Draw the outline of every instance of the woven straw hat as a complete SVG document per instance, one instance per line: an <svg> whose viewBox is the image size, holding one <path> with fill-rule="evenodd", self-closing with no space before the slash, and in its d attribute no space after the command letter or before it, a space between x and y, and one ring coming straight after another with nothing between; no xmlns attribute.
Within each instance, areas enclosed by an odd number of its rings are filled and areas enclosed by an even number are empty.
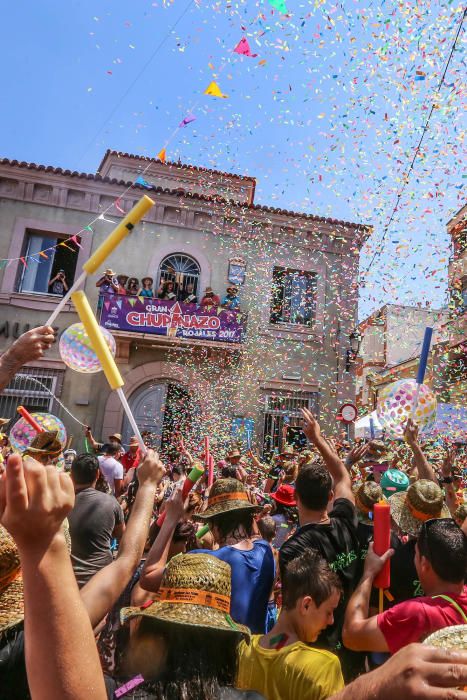
<svg viewBox="0 0 467 700"><path fill-rule="evenodd" d="M0 525L0 632L4 631L22 621L24 617L23 584L21 575L19 554L15 542L8 532Z"/></svg>
<svg viewBox="0 0 467 700"><path fill-rule="evenodd" d="M153 603L139 607L122 608L120 615L123 623L135 617L147 617L176 624L214 629L250 635L248 628L233 621L230 615L231 583L231 569L229 564L211 555L203 554L182 554L172 558L166 568L160 588Z"/></svg>
<svg viewBox="0 0 467 700"><path fill-rule="evenodd" d="M242 510L258 512L262 506L255 505L250 502L245 487L242 482L234 478L216 479L211 489L209 496L207 509L203 512L194 516L196 519L207 520L222 513L237 510Z"/></svg>
<svg viewBox="0 0 467 700"><path fill-rule="evenodd" d="M225 457L225 460L229 461L233 458L241 457L241 453L239 449L237 448L232 448Z"/></svg>
<svg viewBox="0 0 467 700"><path fill-rule="evenodd" d="M366 481L358 488L355 494L355 503L358 513L359 520L363 523L373 525L373 520L369 517L373 512L374 506L379 502L384 499L383 492L379 484L372 481Z"/></svg>
<svg viewBox="0 0 467 700"><path fill-rule="evenodd" d="M280 457L284 457L291 458L298 456L297 455L292 445L286 444L278 456Z"/></svg>
<svg viewBox="0 0 467 700"><path fill-rule="evenodd" d="M49 456L52 458L58 457L62 451L63 447L58 437L58 431L43 431L36 435L28 448L24 451L24 455L29 455L35 457L42 457Z"/></svg>
<svg viewBox="0 0 467 700"><path fill-rule="evenodd" d="M423 643L429 645L446 649L467 650L467 625L455 625L437 630L426 638Z"/></svg>
<svg viewBox="0 0 467 700"><path fill-rule="evenodd" d="M444 502L444 495L442 490L435 482L421 479L410 485L406 492L397 493L390 497L389 501L391 508L391 515L398 526L405 532L417 537L423 523L427 520L435 518L447 518L451 517L448 509Z"/></svg>
<svg viewBox="0 0 467 700"><path fill-rule="evenodd" d="M0 632L4 631L20 623L24 618L24 607L23 584L20 565L20 559L17 547L13 539L6 529L0 525ZM68 522L66 519L63 524L64 535L66 540L68 551L71 552L71 541Z"/></svg>

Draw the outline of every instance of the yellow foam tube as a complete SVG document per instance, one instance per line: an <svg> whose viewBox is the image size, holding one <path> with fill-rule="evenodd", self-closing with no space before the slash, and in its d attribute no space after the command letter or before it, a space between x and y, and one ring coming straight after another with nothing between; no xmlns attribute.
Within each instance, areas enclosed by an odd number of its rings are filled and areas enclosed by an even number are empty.
<svg viewBox="0 0 467 700"><path fill-rule="evenodd" d="M110 254L121 242L154 204L154 201L145 194L122 221L102 243L88 260L83 264L83 269L88 274L94 273L102 264Z"/></svg>
<svg viewBox="0 0 467 700"><path fill-rule="evenodd" d="M101 332L95 316L83 291L76 291L71 296L74 305L89 338L91 345L99 360L110 387L114 390L122 387L124 382L108 347Z"/></svg>

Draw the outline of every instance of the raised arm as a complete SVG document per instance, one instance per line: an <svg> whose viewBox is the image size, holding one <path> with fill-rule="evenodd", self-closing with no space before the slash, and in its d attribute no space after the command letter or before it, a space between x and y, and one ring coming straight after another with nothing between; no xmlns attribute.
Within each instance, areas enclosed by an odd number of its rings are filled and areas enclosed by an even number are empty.
<svg viewBox="0 0 467 700"><path fill-rule="evenodd" d="M447 505L452 516L454 516L454 514L457 509L457 500L455 488L453 483L452 472L453 465L454 463L455 451L452 449L447 451L442 466L442 481L444 488L446 505Z"/></svg>
<svg viewBox="0 0 467 700"><path fill-rule="evenodd" d="M354 495L353 495L350 476L344 464L337 454L330 446L321 434L320 427L313 415L308 409L302 409L304 421L304 425L303 429L306 436L320 453L328 470L333 478L335 498L345 498L355 503Z"/></svg>
<svg viewBox="0 0 467 700"><path fill-rule="evenodd" d="M19 455L14 455L9 459L6 472L0 483L0 520L15 540L20 554L24 591L25 615L24 627L26 668L32 700L86 700L91 697L95 700L105 700L107 696L96 646L91 626L80 598L62 528L64 518L73 506L74 494L72 482L67 474L57 472L54 466L44 467L30 458L23 463Z"/></svg>
<svg viewBox="0 0 467 700"><path fill-rule="evenodd" d="M8 384L21 367L29 362L35 361L42 358L46 350L50 348L55 339L55 334L53 328L48 326L41 326L30 330L19 337L3 354L0 358L0 391L3 391Z"/></svg>
<svg viewBox="0 0 467 700"><path fill-rule="evenodd" d="M159 532L149 552L144 565L139 582L140 587L147 591L156 592L159 588L167 561L170 545L176 526L184 512L184 507L181 489L177 489L172 496L166 503L166 516Z"/></svg>
<svg viewBox="0 0 467 700"><path fill-rule="evenodd" d="M82 599L90 618L93 628L99 623L116 602L130 580L141 560L152 514L156 490L165 473L165 469L157 454L152 450L148 450L145 460L139 468L138 473L139 486L130 516L120 544L117 558L111 563L96 573L80 591Z"/></svg>
<svg viewBox="0 0 467 700"><path fill-rule="evenodd" d="M404 432L404 438L409 447L412 452L419 479L425 479L433 481L437 484L437 479L433 469L427 460L422 450L418 441L419 428L409 417Z"/></svg>

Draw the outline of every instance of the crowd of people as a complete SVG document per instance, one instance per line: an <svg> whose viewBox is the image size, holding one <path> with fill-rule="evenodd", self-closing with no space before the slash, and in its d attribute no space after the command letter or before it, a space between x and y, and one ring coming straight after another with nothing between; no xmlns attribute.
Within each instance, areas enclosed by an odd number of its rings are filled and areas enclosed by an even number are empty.
<svg viewBox="0 0 467 700"><path fill-rule="evenodd" d="M416 424L408 420L403 443L365 440L352 444L324 435L316 418L305 408L302 422L308 445L300 451L287 443L269 463L236 445L217 457L212 483L206 470L187 495L185 486L192 470L204 464L204 455L189 449L177 433L164 461L149 447L143 450L134 436L127 447L118 433L97 441L89 427L86 432L89 453L66 452L64 471L56 469L63 448L54 434L40 433L22 455L10 451L5 437L0 480L0 698L44 700L125 698L154 700L394 700L467 700L467 591L465 584L467 561L467 512L464 500L465 453L451 447L421 443ZM37 328L20 337L0 359L0 391L24 363L39 358L55 339L51 328ZM373 547L374 507L380 502L389 503L391 518L391 549L377 556ZM384 610L373 581L390 560L390 587L384 591Z"/></svg>
<svg viewBox="0 0 467 700"><path fill-rule="evenodd" d="M125 274L116 274L112 269L108 268L96 283L101 294L108 294L129 295L171 301L178 301L185 304L201 305L202 307L221 306L228 309L235 310L240 308L239 288L235 285L227 287L225 295L221 298L208 285L203 294L199 299L193 283L188 281L180 284L170 280L161 279L160 284L157 290L153 289L154 282L153 278L149 276L141 278L141 283L137 277L130 277Z"/></svg>

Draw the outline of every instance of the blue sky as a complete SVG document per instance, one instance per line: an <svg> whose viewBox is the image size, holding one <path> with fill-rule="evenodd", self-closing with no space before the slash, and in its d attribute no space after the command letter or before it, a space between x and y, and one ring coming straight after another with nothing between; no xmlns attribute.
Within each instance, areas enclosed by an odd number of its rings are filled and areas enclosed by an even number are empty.
<svg viewBox="0 0 467 700"><path fill-rule="evenodd" d="M287 0L288 15L281 14L268 2L195 0L167 2L104 0L44 0L5 5L2 18L2 64L3 108L0 113L1 156L94 172L106 148L154 156L192 107L197 120L171 138L167 158L258 177L257 202L375 225L375 232L362 253L362 270L376 250L428 112L462 12L460 2L364 2L324 0ZM445 302L449 251L445 224L466 200L463 191L462 101L461 90L466 58L460 51L466 35L462 32L432 118L424 145L383 248L370 271L360 298L360 317L383 303L432 303L438 307ZM246 35L255 58L238 57L231 49ZM202 96L211 79L216 79L227 99Z"/></svg>

